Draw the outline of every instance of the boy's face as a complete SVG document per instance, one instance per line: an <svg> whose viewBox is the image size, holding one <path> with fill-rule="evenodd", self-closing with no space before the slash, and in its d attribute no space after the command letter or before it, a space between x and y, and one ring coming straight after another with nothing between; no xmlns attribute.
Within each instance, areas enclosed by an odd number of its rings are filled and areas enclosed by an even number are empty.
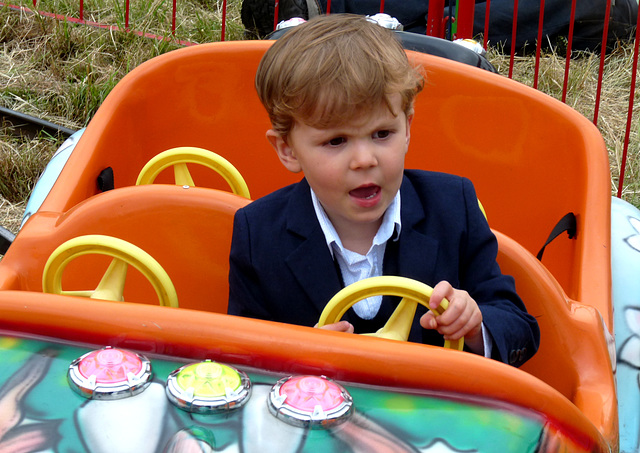
<svg viewBox="0 0 640 453"><path fill-rule="evenodd" d="M293 172L303 172L336 229L338 233L355 229L363 232L377 231L384 214L400 187L403 177L404 161L408 148L412 116L407 117L402 110L400 95L394 95L389 98L395 117L384 103L366 115L340 126L321 129L296 121L286 140L272 129L266 134L286 168Z"/></svg>

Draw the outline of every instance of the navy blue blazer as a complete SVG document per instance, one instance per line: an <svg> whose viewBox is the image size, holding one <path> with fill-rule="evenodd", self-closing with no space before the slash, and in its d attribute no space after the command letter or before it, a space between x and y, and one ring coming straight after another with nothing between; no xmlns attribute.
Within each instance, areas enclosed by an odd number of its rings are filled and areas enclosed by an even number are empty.
<svg viewBox="0 0 640 453"><path fill-rule="evenodd" d="M478 304L483 316L483 322L494 341L493 358L519 367L537 351L539 343L539 330L536 320L526 312L524 304L516 293L513 278L502 274L496 262L497 242L480 209L472 183L467 179L447 174L407 169L401 186L401 232L398 238L387 243L382 274L409 277L433 286L444 279L456 288L465 289ZM300 183L288 186L253 202L236 212L230 256L230 286L228 314L309 326L316 324L325 305L342 287L340 273L331 255L313 207L308 183L303 179ZM398 298L385 295L378 315L371 320L362 320L351 308L343 318L353 323L356 333L374 332L384 324L397 304ZM423 329L418 322L427 309L419 305L408 341L442 345L444 339L435 331Z"/></svg>

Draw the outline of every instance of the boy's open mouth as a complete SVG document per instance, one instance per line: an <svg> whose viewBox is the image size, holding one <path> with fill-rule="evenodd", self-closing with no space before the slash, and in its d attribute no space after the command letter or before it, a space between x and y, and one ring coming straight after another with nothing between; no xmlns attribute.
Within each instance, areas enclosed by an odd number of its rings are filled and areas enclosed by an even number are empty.
<svg viewBox="0 0 640 453"><path fill-rule="evenodd" d="M355 189L348 193L353 197L365 200L369 200L374 198L380 191L380 187L376 185L371 185L367 186L362 186Z"/></svg>

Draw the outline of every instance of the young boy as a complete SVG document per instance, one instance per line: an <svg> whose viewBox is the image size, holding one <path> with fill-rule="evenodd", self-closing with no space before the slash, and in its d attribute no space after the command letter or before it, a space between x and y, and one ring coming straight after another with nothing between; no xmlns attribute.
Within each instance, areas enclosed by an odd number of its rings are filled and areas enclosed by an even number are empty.
<svg viewBox="0 0 640 453"><path fill-rule="evenodd" d="M539 327L516 293L512 277L502 275L496 262L497 243L479 207L474 188L468 179L439 173L404 169L404 159L409 147L414 99L424 83L421 74L409 64L406 54L391 32L363 17L348 15L320 16L289 31L266 52L256 74L256 89L273 125L266 135L286 169L304 174L302 181L255 201L236 213L230 259L229 314L309 326L315 326L326 303L344 286L367 277L382 275L399 275L415 279L435 287L429 305L436 308L445 297L450 307L438 318L419 305L408 340L432 345L464 337L466 349L519 367L536 352L539 342ZM397 304L397 298L379 296L360 301L349 310L342 321L324 328L349 332L374 332L383 326Z"/></svg>

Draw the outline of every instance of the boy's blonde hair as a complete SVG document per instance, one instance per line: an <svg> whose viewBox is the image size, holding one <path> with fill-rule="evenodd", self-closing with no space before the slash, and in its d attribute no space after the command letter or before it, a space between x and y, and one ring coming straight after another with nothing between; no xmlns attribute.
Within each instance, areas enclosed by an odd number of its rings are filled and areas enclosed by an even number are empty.
<svg viewBox="0 0 640 453"><path fill-rule="evenodd" d="M408 115L412 113L415 96L423 87L423 76L417 69L411 66L403 49L393 32L369 21L363 16L344 14L318 16L305 23L294 28L276 41L263 57L257 71L255 82L257 92L270 117L273 129L286 138L296 119L312 127L324 128L337 126L384 103L394 115L389 102L389 96L397 93L401 95L403 112Z"/></svg>

